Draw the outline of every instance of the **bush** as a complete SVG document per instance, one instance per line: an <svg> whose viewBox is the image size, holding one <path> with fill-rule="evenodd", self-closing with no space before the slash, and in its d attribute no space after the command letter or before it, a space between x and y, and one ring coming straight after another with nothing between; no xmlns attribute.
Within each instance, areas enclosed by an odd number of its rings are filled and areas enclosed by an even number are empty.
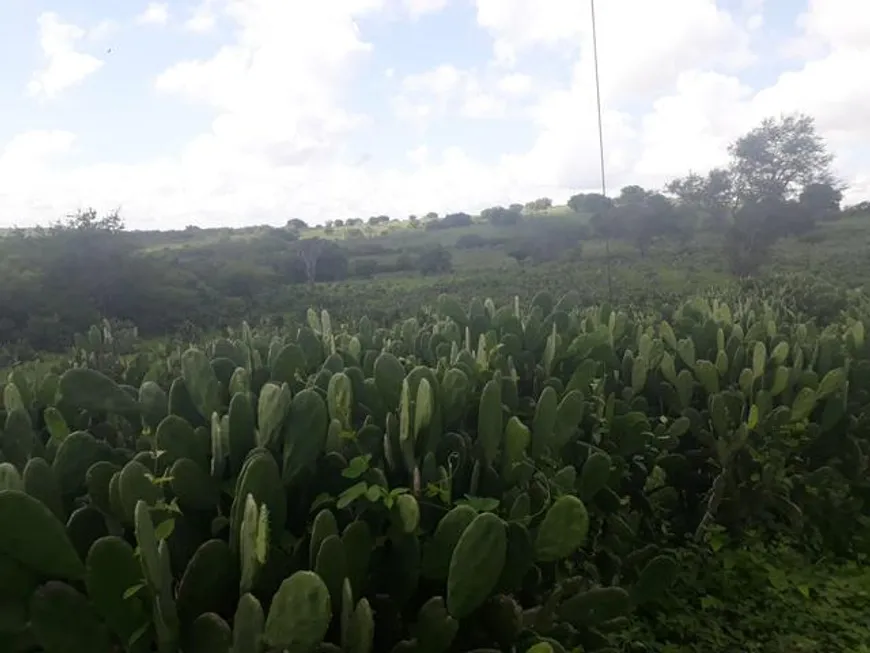
<svg viewBox="0 0 870 653"><path fill-rule="evenodd" d="M488 240L479 234L465 234L458 238L455 246L459 249L469 249L482 248L493 244L493 241Z"/></svg>

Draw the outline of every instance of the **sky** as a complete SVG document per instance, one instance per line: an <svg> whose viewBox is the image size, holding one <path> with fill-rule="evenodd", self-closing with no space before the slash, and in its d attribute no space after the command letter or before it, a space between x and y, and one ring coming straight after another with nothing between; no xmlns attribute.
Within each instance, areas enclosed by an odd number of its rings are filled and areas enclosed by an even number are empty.
<svg viewBox="0 0 870 653"><path fill-rule="evenodd" d="M559 204L575 193L600 188L590 0L174 0L170 2L90 0L0 0L0 57L4 70L0 91L0 227L47 224L79 209L120 210L129 228L146 229L274 224L297 218L313 224L339 218L468 211L548 196ZM657 189L674 177L725 163L728 144L769 116L800 111L812 115L835 156L836 173L849 185L846 201L870 200L870 87L864 73L870 69L870 2L863 0L600 0L596 4L607 178L610 190L632 183Z"/></svg>

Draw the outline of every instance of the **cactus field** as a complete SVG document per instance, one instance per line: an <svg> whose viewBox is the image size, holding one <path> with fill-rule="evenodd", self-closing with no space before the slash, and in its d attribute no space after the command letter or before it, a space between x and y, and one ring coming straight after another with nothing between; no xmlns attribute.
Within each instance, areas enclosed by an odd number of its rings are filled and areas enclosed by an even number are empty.
<svg viewBox="0 0 870 653"><path fill-rule="evenodd" d="M821 320L796 306L793 293L745 288L702 295L665 309L619 309L543 292L502 305L446 295L395 323L343 316L314 307L298 322L246 322L208 339L141 341L134 330L95 325L50 372L16 368L3 380L0 445L0 649L4 653L396 653L689 651L869 651L870 581L861 568L870 550L870 336L863 303Z"/></svg>

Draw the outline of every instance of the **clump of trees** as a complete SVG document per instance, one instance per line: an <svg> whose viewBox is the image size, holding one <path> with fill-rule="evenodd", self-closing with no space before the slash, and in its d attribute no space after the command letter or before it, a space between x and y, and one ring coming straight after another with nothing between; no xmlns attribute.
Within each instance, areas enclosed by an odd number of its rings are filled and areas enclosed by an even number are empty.
<svg viewBox="0 0 870 653"><path fill-rule="evenodd" d="M522 221L522 205L517 204L513 204L508 207L498 206L488 208L481 211L481 218L486 221L495 226L514 226L518 224Z"/></svg>
<svg viewBox="0 0 870 653"><path fill-rule="evenodd" d="M439 230L464 227L469 226L473 223L472 216L463 212L458 212L445 215L443 219L438 219L437 214L427 214L425 228L427 230Z"/></svg>
<svg viewBox="0 0 870 653"><path fill-rule="evenodd" d="M813 118L802 113L764 119L761 124L736 140L729 147L730 162L726 168L711 170L705 177L691 173L686 177L672 181L668 187L678 204L698 212L725 232L725 254L733 273L743 276L754 274L768 260L771 248L781 237L806 235L818 222L840 218L843 187L832 171L833 158L823 138L817 133Z"/></svg>
<svg viewBox="0 0 870 653"><path fill-rule="evenodd" d="M843 188L832 172L833 159L824 140L816 131L813 119L802 113L767 119L729 146L730 164L703 173L693 172L669 182L661 192L634 185L624 187L615 199L596 193L580 193L568 199L568 206L575 212L589 215L589 223L598 237L630 241L644 257L658 239L686 244L698 227L724 234L725 254L732 271L741 276L754 274L768 258L772 245L782 237L804 235L820 222L840 218Z"/></svg>

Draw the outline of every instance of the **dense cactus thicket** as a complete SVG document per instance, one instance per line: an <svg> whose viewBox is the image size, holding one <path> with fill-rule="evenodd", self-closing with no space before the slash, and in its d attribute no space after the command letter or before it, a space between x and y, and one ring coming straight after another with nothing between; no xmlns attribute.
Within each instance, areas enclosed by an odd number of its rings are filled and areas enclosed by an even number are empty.
<svg viewBox="0 0 870 653"><path fill-rule="evenodd" d="M214 653L333 652L606 651L622 647L632 618L664 611L670 591L689 554L701 556L750 531L790 540L798 549L859 560L870 548L868 458L870 351L862 321L846 315L824 328L796 321L792 312L773 295L695 299L664 315L577 306L576 297L539 294L526 306L440 297L436 307L384 329L364 318L351 325L312 309L303 325L243 327L209 343L153 346L138 342L134 330L115 335L107 325L79 338L69 363L45 377L14 370L2 391L0 453L0 650L11 653Z"/></svg>

